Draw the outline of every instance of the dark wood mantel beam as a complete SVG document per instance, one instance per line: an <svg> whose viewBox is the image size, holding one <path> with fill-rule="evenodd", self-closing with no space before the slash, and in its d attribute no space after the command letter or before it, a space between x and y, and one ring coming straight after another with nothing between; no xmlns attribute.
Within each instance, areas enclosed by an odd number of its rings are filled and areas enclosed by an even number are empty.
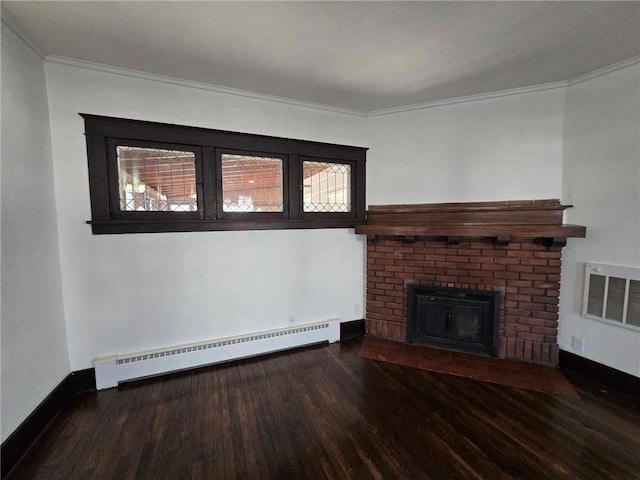
<svg viewBox="0 0 640 480"><path fill-rule="evenodd" d="M399 237L406 242L414 241L418 237L444 237L449 245L456 245L464 238L491 238L497 246L505 246L515 239L534 239L542 241L550 248L557 249L566 245L566 239L571 237L582 238L586 236L586 226L562 224L563 211L571 206L561 204L558 199L485 202L369 206L367 213L367 224L356 226L355 233L366 234L370 238L378 236L388 236Z"/></svg>
<svg viewBox="0 0 640 480"><path fill-rule="evenodd" d="M586 234L586 226L564 224L564 225L455 225L397 225L368 224L355 226L355 233L379 236L420 237L470 237L474 238L483 237L498 239L501 241L505 239L523 238L527 239L536 238L564 238L573 237L584 238Z"/></svg>

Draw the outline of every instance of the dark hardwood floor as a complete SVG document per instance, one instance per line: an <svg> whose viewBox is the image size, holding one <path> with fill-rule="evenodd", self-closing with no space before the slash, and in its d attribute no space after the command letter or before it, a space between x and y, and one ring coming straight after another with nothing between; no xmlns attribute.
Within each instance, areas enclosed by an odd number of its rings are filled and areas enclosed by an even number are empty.
<svg viewBox="0 0 640 480"><path fill-rule="evenodd" d="M229 479L288 478L369 479L625 479L640 478L640 406L628 397L598 390L598 386L578 376L567 375L581 396L580 400L471 380L358 357L359 338L338 344L304 349L125 385L120 388L82 395L54 424L12 474L9 479Z"/></svg>

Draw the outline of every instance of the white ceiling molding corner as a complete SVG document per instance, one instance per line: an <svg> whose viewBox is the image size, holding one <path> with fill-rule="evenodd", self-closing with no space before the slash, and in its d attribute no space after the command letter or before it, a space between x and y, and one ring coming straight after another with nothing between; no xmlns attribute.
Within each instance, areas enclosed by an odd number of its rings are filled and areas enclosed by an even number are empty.
<svg viewBox="0 0 640 480"><path fill-rule="evenodd" d="M36 54L43 59L45 59L47 55L46 51L39 45L35 42L22 26L19 22L18 22L8 13L4 7L0 7L0 17L2 22L9 28Z"/></svg>
<svg viewBox="0 0 640 480"><path fill-rule="evenodd" d="M568 80L568 85L573 85L622 69L640 63L640 55L613 64L599 69L598 69Z"/></svg>
<svg viewBox="0 0 640 480"><path fill-rule="evenodd" d="M515 95L519 95L536 92L561 88L565 88L568 84L567 80L510 89L505 90L471 95L451 98L418 104L391 108L372 111L367 114L371 117L424 109L462 103L485 100Z"/></svg>

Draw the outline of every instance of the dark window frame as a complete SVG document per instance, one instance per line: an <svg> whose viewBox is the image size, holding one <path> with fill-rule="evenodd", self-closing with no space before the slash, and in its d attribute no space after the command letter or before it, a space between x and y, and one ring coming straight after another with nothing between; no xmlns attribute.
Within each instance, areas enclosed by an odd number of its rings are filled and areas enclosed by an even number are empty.
<svg viewBox="0 0 640 480"><path fill-rule="evenodd" d="M365 223L366 148L176 125L85 114L80 114L85 122L91 207L91 224L93 234L179 232L197 231L317 228L350 228ZM117 166L115 156L115 145L126 145L159 148L174 148L196 152L196 179L198 212L120 212ZM221 200L222 190L221 154L230 152L250 155L254 154L283 158L283 212L223 212ZM303 212L303 186L302 169L303 161L351 164L351 212Z"/></svg>

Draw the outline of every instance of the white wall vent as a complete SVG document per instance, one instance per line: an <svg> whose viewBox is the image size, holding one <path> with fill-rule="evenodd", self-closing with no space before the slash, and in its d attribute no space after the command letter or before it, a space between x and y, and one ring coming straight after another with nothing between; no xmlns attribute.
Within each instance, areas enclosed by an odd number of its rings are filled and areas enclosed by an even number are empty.
<svg viewBox="0 0 640 480"><path fill-rule="evenodd" d="M583 317L604 321L611 324L640 331L640 268L608 265L592 263L586 263L583 305Z"/></svg>
<svg viewBox="0 0 640 480"><path fill-rule="evenodd" d="M268 353L324 342L337 342L340 337L340 324L338 320L331 320L323 322L282 329L252 333L247 335L217 339L193 344L174 346L156 350L95 358L96 383L98 390L117 386L120 382L173 372Z"/></svg>

